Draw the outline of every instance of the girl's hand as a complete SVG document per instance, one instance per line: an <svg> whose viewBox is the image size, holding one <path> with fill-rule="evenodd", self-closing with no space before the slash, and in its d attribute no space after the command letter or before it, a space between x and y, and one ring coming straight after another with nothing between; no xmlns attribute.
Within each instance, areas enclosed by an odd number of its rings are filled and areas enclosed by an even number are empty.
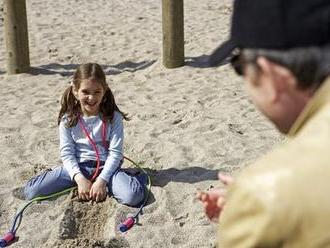
<svg viewBox="0 0 330 248"><path fill-rule="evenodd" d="M210 220L216 222L218 221L221 213L225 204L225 197L226 191L224 190L214 189L216 190L212 190L205 192L200 192L197 194L197 198L203 203L205 213ZM219 173L218 178L219 176L219 180L223 182L226 186L230 185L233 181L233 179L231 176L227 176Z"/></svg>
<svg viewBox="0 0 330 248"><path fill-rule="evenodd" d="M93 184L91 188L89 196L91 200L98 202L105 200L105 199L107 195L106 186L107 182L100 178L97 178L97 179Z"/></svg>
<svg viewBox="0 0 330 248"><path fill-rule="evenodd" d="M80 200L84 200L86 201L90 200L90 190L92 186L92 183L87 179L80 173L74 176L74 180L75 180L78 186L78 197Z"/></svg>

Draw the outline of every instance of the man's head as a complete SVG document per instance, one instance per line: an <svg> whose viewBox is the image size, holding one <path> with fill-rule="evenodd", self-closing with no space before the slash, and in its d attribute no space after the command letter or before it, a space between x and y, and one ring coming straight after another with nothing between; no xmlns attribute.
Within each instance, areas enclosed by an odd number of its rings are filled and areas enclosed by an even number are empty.
<svg viewBox="0 0 330 248"><path fill-rule="evenodd" d="M239 74L243 75L248 82L248 89L254 102L268 118L274 122L281 132L287 133L298 116L315 91L330 73L330 0L235 0L232 21L230 40L226 42L216 49L210 57L210 66L216 66L229 56L233 66Z"/></svg>

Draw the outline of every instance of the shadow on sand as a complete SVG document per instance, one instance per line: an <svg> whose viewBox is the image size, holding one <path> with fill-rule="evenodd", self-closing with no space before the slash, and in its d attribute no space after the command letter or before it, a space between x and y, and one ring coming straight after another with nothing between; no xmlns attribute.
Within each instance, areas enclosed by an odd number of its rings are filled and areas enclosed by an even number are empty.
<svg viewBox="0 0 330 248"><path fill-rule="evenodd" d="M209 60L210 56L208 55L200 55L202 56L192 57L186 57L185 60L185 65L190 67L199 68L211 68L214 66L210 66ZM226 59L217 66L222 66L228 64L230 61L230 57L229 57Z"/></svg>
<svg viewBox="0 0 330 248"><path fill-rule="evenodd" d="M31 69L29 73L33 75L40 75L38 74L47 75L51 75L58 74L62 76L72 76L79 65L80 64L68 64L50 63L52 64L42 65L38 67L31 67ZM156 60L145 60L147 61L136 62L128 61L124 61L114 65L101 65L106 75L114 75L119 74L123 72L134 72L140 70L142 70L150 66L156 62Z"/></svg>
<svg viewBox="0 0 330 248"><path fill-rule="evenodd" d="M195 167L190 167L183 169L171 168L162 170L158 170L146 169L146 170L152 179L152 186L164 187L170 182L176 182L187 183L192 184L204 181L214 180L218 180L218 176L219 170L215 170L194 166Z"/></svg>

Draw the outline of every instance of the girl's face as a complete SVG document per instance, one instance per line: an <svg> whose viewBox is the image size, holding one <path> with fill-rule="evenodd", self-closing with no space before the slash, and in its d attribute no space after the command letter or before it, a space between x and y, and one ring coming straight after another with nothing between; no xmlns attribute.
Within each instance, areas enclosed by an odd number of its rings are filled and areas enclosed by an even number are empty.
<svg viewBox="0 0 330 248"><path fill-rule="evenodd" d="M81 80L79 89L73 89L75 97L79 100L82 112L85 116L95 116L99 114L99 110L105 91L101 83L98 82L94 80L85 79L87 80Z"/></svg>

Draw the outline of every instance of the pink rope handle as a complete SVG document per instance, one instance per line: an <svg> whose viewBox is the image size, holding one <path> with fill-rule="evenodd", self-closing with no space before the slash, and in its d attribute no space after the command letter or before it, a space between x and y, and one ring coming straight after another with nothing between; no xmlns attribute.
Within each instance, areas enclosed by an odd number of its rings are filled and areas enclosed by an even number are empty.
<svg viewBox="0 0 330 248"><path fill-rule="evenodd" d="M106 136L107 124L105 119L102 119L102 139L103 145L106 150L109 148L109 144L107 144L106 140Z"/></svg>
<svg viewBox="0 0 330 248"><path fill-rule="evenodd" d="M100 160L99 151L95 143L91 137L90 136L80 117L79 116L79 121L78 121L81 128L88 139L94 150L96 154L97 162L96 169L92 176L91 181L94 181L98 175L99 174L100 166ZM105 139L106 135L106 130L107 126L105 121L103 119L102 121L102 141L105 148L106 149L108 149L108 146Z"/></svg>

